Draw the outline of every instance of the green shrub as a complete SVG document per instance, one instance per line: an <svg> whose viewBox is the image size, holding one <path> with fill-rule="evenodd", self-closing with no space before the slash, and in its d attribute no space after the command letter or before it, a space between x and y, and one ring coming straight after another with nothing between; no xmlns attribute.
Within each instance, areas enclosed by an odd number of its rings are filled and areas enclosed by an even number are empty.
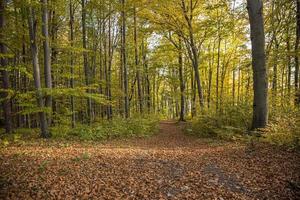
<svg viewBox="0 0 300 200"><path fill-rule="evenodd" d="M238 106L226 105L223 106L222 111L203 114L192 120L188 125L185 132L201 137L230 140L244 140L248 141L252 136L248 134L251 123L252 113L251 105L243 104ZM258 135L263 136L258 140L277 145L287 146L293 148L300 148L300 110L291 106L273 109L270 106L269 120L269 124L267 128L260 130ZM257 136L255 133L253 137Z"/></svg>
<svg viewBox="0 0 300 200"><path fill-rule="evenodd" d="M234 140L241 139L245 136L250 124L251 120L249 113L249 110L251 110L250 106L246 104L241 105L237 106L228 105L228 106L224 105L222 110L217 112L208 112L199 116L196 118L192 119L186 129L187 133L206 138L214 138L228 140Z"/></svg>
<svg viewBox="0 0 300 200"><path fill-rule="evenodd" d="M117 117L110 121L106 120L99 122L92 123L91 125L77 123L75 128L73 128L67 123L54 123L57 125L50 128L52 135L52 139L82 140L87 141L99 141L112 138L127 137L145 137L151 135L157 131L158 127L159 117L152 115L144 115L146 116L135 115L128 119ZM0 134L0 146L6 146L12 143L23 142L31 139L35 139L40 138L40 128L30 129L25 129L21 128L15 130L13 134Z"/></svg>
<svg viewBox="0 0 300 200"><path fill-rule="evenodd" d="M299 148L300 146L300 114L299 110L293 110L289 109L287 110L281 110L281 112L277 112L270 116L270 119L268 127L264 130L264 138L263 140L273 144L284 146L288 146L294 148Z"/></svg>
<svg viewBox="0 0 300 200"><path fill-rule="evenodd" d="M94 140L92 141L107 139L111 138L126 137L142 137L147 136L153 134L157 130L159 119L154 116L143 116L145 117L137 116L133 116L132 118L126 119L119 117L117 117L110 121L106 120L100 123L95 123L91 125L86 125L78 124L74 129L70 129L66 131L59 131L65 129L61 128L58 128L53 135L56 137L71 138L75 137L81 140Z"/></svg>

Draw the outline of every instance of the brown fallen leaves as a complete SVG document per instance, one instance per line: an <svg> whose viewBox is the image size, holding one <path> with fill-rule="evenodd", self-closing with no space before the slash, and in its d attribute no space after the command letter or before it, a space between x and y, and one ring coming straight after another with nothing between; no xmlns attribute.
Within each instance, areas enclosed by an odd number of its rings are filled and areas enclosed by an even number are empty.
<svg viewBox="0 0 300 200"><path fill-rule="evenodd" d="M70 145L60 145L52 143L46 145L39 143L32 145L10 146L0 150L0 199L220 199L299 199L300 166L299 168L300 158L299 154L264 145L260 145L252 152L245 151L246 146L239 144L222 143L224 144L208 143L202 140L183 135L177 126L173 123L162 123L159 133L152 138L119 140L111 141L104 144L82 144L74 143Z"/></svg>

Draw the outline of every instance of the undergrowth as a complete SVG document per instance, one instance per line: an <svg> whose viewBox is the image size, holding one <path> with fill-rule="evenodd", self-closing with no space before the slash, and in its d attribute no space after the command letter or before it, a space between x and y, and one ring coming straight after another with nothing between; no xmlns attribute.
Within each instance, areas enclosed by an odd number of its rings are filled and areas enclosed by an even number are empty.
<svg viewBox="0 0 300 200"><path fill-rule="evenodd" d="M145 137L150 136L156 132L158 128L159 118L155 116L149 115L147 116L134 116L128 119L117 117L110 121L106 120L101 121L90 124L92 125L84 124L78 124L73 128L68 124L64 124L62 123L50 128L52 135L52 139L80 140L87 141L98 141L115 138L126 137ZM39 129L16 129L14 133L10 134L0 134L0 143L3 147L11 143L18 143L29 140L39 138Z"/></svg>
<svg viewBox="0 0 300 200"><path fill-rule="evenodd" d="M234 141L241 141L252 142L253 140L258 141L267 142L275 145L284 146L295 149L300 147L300 113L298 109L284 108L277 110L271 110L269 116L269 125L264 129L250 132L252 116L251 105L244 105L224 107L223 111L213 112L209 112L202 114L191 120L185 128L185 132L188 134L195 135L202 138L209 138Z"/></svg>

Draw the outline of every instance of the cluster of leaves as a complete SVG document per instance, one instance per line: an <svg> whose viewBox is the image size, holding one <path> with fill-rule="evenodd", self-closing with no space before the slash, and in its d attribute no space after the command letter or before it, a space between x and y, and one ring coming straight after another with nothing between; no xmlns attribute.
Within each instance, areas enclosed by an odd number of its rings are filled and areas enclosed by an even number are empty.
<svg viewBox="0 0 300 200"><path fill-rule="evenodd" d="M251 110L250 105L246 104L242 104L233 106L226 106L222 111L207 113L202 114L195 118L187 125L186 130L187 133L190 134L205 138L215 138L229 140L235 140L244 138L245 134L249 128L251 120L251 115L249 115L249 110Z"/></svg>

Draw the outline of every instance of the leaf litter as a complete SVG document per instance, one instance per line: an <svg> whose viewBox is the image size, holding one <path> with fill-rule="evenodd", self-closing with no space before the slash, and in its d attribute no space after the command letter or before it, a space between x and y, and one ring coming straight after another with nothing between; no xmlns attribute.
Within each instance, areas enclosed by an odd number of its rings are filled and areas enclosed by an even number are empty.
<svg viewBox="0 0 300 200"><path fill-rule="evenodd" d="M47 143L38 141L30 145L10 145L0 150L0 199L220 199L299 199L300 167L300 157L299 153L260 143L250 154L247 150L246 145L238 143L213 143L194 137L184 135L181 130L181 126L172 122L162 122L158 133L152 137L148 138L119 139L100 143L87 144L74 142L67 145L62 145L51 141Z"/></svg>

